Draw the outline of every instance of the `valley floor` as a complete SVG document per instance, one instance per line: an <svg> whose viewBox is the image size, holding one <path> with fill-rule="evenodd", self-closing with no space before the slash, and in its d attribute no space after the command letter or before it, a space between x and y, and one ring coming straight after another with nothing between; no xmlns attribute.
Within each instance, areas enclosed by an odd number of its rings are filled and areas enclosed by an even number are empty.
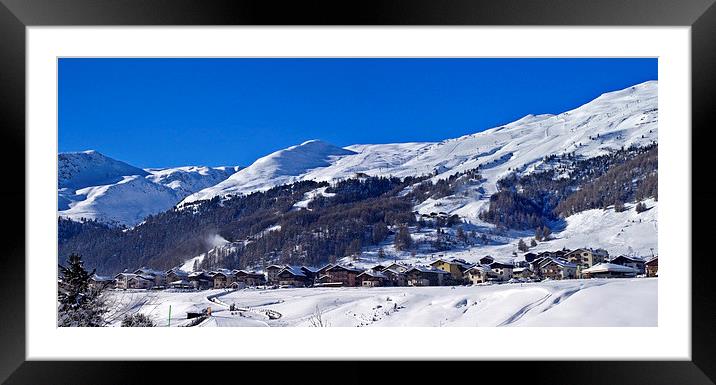
<svg viewBox="0 0 716 385"><path fill-rule="evenodd" d="M657 278L636 278L632 279L601 279L550 281L479 286L351 288L322 288L217 290L190 292L146 291L113 291L109 293L110 315L112 326L119 326L124 314L143 313L149 315L160 326L185 326L188 322L185 314L211 306L211 315L197 326L269 326L273 327L302 326L358 327L365 326L635 326L657 326ZM171 325L168 325L170 305L172 316ZM230 312L229 305L234 305L238 310Z"/></svg>

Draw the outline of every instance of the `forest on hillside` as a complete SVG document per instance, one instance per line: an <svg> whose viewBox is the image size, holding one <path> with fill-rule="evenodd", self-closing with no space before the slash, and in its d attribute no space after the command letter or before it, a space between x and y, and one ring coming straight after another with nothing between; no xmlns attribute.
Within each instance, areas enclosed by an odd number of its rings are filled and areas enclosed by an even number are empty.
<svg viewBox="0 0 716 385"><path fill-rule="evenodd" d="M415 225L418 220L413 210L414 205L431 197L437 198L451 194L466 181L481 179L473 169L435 182L429 180L430 176L408 177L362 177L343 180L331 185L325 182L304 181L276 187L266 191L195 202L147 218L145 222L132 229L111 227L95 221L75 221L59 218L59 254L61 260L73 252L81 254L89 266L103 273L113 273L145 265L160 268L171 268L190 258L205 252L215 246L212 241L217 235L233 244L230 251L221 255L220 267L239 268L264 265L268 263L298 263L316 265L358 253L365 246L379 244L394 232L406 245L410 243L407 227ZM296 203L305 199L307 193L324 187L326 195L318 195L303 208L296 208ZM215 261L207 259L202 267L210 268ZM451 225L449 218L439 225Z"/></svg>
<svg viewBox="0 0 716 385"><path fill-rule="evenodd" d="M593 158L579 159L572 154L544 157L545 164L550 165L548 169L521 175L514 173L498 181L498 192L491 196L489 208L480 214L480 218L499 227L524 230L537 228L565 217L586 210L614 206L617 211L623 208L625 203L640 201L652 197L658 199L658 146L654 144L644 147L631 147Z"/></svg>

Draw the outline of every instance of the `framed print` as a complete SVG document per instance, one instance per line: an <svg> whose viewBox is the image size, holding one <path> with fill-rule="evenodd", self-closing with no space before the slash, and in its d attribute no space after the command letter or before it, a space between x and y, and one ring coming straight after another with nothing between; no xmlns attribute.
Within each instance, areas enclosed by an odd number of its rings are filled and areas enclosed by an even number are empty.
<svg viewBox="0 0 716 385"><path fill-rule="evenodd" d="M382 2L343 12L328 3L275 8L259 3L65 2L1 0L3 128L7 144L5 202L9 211L7 273L0 296L4 305L2 373L9 383L77 383L79 371L98 383L133 382L138 373L189 376L257 370L280 382L311 366L309 362L286 364L289 370L276 371L266 364L237 365L236 361L281 360L370 360L380 367L398 360L461 360L460 369L530 372L530 381L557 383L712 383L714 376L713 299L707 248L711 192L707 183L711 129L716 8L707 0L678 4L561 2L546 4L515 0L501 6L481 1L446 4Z"/></svg>

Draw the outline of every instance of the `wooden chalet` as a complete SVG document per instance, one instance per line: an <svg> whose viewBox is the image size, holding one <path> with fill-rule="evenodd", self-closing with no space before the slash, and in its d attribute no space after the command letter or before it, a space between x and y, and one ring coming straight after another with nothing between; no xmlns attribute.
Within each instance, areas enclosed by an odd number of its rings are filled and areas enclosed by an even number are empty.
<svg viewBox="0 0 716 385"><path fill-rule="evenodd" d="M302 270L300 266L286 266L276 274L276 278L278 285L282 286L303 287L307 286L311 283L308 280L308 278Z"/></svg>
<svg viewBox="0 0 716 385"><path fill-rule="evenodd" d="M102 289L115 286L115 279L110 276L101 276L94 273L90 278L88 285L90 289Z"/></svg>
<svg viewBox="0 0 716 385"><path fill-rule="evenodd" d="M188 279L189 273L186 272L178 268L174 268L165 272L165 275L167 284L171 284L173 282L179 281L183 280L188 281Z"/></svg>
<svg viewBox="0 0 716 385"><path fill-rule="evenodd" d="M530 252L525 254L524 255L524 260L528 263L530 263L534 261L538 256L537 254Z"/></svg>
<svg viewBox="0 0 716 385"><path fill-rule="evenodd" d="M383 283L385 287L386 286L407 286L407 281L406 274L403 272L388 268L387 268L380 272L386 277Z"/></svg>
<svg viewBox="0 0 716 385"><path fill-rule="evenodd" d="M234 275L231 271L223 270L215 271L210 274L213 280L213 288L216 289L228 288L234 283L235 279Z"/></svg>
<svg viewBox="0 0 716 385"><path fill-rule="evenodd" d="M547 278L555 280L570 279L576 278L577 270L577 265L560 258L545 258L540 264L540 273L543 278Z"/></svg>
<svg viewBox="0 0 716 385"><path fill-rule="evenodd" d="M152 286L165 286L167 282L167 278L165 272L145 267L143 267L134 271L134 274L140 275L145 278L150 278L153 282Z"/></svg>
<svg viewBox="0 0 716 385"><path fill-rule="evenodd" d="M471 284L479 284L498 279L498 275L488 266L482 265L474 265L465 271L463 274L465 281Z"/></svg>
<svg viewBox="0 0 716 385"><path fill-rule="evenodd" d="M404 273L411 267L400 263L394 262L384 268L383 271L388 270L393 270L400 273Z"/></svg>
<svg viewBox="0 0 716 385"><path fill-rule="evenodd" d="M584 278L617 278L634 277L637 273L637 269L627 266L610 263L601 263L587 269L581 271Z"/></svg>
<svg viewBox="0 0 716 385"><path fill-rule="evenodd" d="M434 268L442 270L450 274L451 280L455 283L462 283L464 279L464 272L472 266L472 265L460 259L444 260L446 259L439 259L429 264Z"/></svg>
<svg viewBox="0 0 716 385"><path fill-rule="evenodd" d="M362 272L362 270L355 268L343 265L335 265L325 271L328 277L328 281L333 283L340 282L345 286L351 287L356 286L357 283L356 276Z"/></svg>
<svg viewBox="0 0 716 385"><path fill-rule="evenodd" d="M519 268L514 268L512 272L512 277L517 278L526 279L530 279L534 277L534 274L532 270L528 267L517 267Z"/></svg>
<svg viewBox="0 0 716 385"><path fill-rule="evenodd" d="M155 282L155 277L151 276L146 276L138 274L134 274L127 279L126 288L129 289L149 289L153 287Z"/></svg>
<svg viewBox="0 0 716 385"><path fill-rule="evenodd" d="M649 277L658 277L658 256L656 256L645 262L645 266L646 276Z"/></svg>
<svg viewBox="0 0 716 385"><path fill-rule="evenodd" d="M278 277L277 278L278 273L284 269L286 267L283 265L274 265L267 266L266 271L267 275L266 280L267 278L267 283L273 285L277 285L279 284Z"/></svg>
<svg viewBox="0 0 716 385"><path fill-rule="evenodd" d="M586 269L591 267L597 264L605 262L608 257L608 253L603 250L595 250L584 248L580 248L570 252L564 256L564 259L577 265L578 269Z"/></svg>
<svg viewBox="0 0 716 385"><path fill-rule="evenodd" d="M505 263L497 262L492 262L489 266L493 272L497 274L499 280L506 281L512 278L512 272L514 268L514 265Z"/></svg>
<svg viewBox="0 0 716 385"><path fill-rule="evenodd" d="M359 286L364 287L376 287L383 286L387 278L383 273L371 270L367 270L355 276Z"/></svg>
<svg viewBox="0 0 716 385"><path fill-rule="evenodd" d="M409 286L441 286L446 281L450 273L444 271L430 266L413 266L405 272L407 284Z"/></svg>
<svg viewBox="0 0 716 385"><path fill-rule="evenodd" d="M187 279L194 289L201 290L212 288L214 284L213 278L207 272L199 271L190 273Z"/></svg>
<svg viewBox="0 0 716 385"><path fill-rule="evenodd" d="M266 281L264 275L260 273L243 270L233 270L234 279L234 283L240 284L236 286L250 287L254 287L266 284Z"/></svg>
<svg viewBox="0 0 716 385"><path fill-rule="evenodd" d="M621 255L609 261L611 264L615 264L630 267L636 270L638 274L645 274L645 261L638 257L633 257Z"/></svg>
<svg viewBox="0 0 716 385"><path fill-rule="evenodd" d="M301 266L301 269L306 276L309 283L312 283L318 278L320 269L318 268L307 266Z"/></svg>
<svg viewBox="0 0 716 385"><path fill-rule="evenodd" d="M479 259L479 264L484 265L489 265L495 261L494 258L489 255Z"/></svg>

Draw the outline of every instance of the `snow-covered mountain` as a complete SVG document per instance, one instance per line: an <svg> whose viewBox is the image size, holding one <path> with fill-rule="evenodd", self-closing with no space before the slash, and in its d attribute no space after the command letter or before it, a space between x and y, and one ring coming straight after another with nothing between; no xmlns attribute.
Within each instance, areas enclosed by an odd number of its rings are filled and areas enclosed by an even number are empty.
<svg viewBox="0 0 716 385"><path fill-rule="evenodd" d="M352 177L358 174L404 176L433 175L437 179L479 167L482 179L478 185L467 185L458 193L438 199L429 199L414 207L420 213L442 212L459 215L463 220L479 229L494 227L480 220L477 215L487 207L491 195L497 191L497 181L515 171L527 173L547 167L545 156L572 153L585 157L592 157L635 144L646 145L658 141L657 121L658 117L657 81L650 81L618 91L607 93L575 109L556 115L528 115L514 122L477 133L439 142L383 144L357 144L342 148L319 140L312 140L264 156L246 168L230 167L184 167L160 169L141 169L107 157L94 151L59 154L59 215L74 218L93 218L112 223L135 225L150 215L190 202L235 194L244 194L302 180L331 181ZM656 244L655 238L642 245L641 250ZM308 194L307 200L322 193ZM614 229L622 228L620 223L614 223Z"/></svg>
<svg viewBox="0 0 716 385"><path fill-rule="evenodd" d="M106 223L132 226L144 220L147 216L164 211L172 207L189 194L218 183L237 171L239 167L199 167L195 166L160 169L142 169L108 157L96 151L58 153L58 208L60 216L76 219L96 219Z"/></svg>
<svg viewBox="0 0 716 385"><path fill-rule="evenodd" d="M128 164L108 157L94 150L89 151L61 153L58 156L58 188L79 188L98 185L115 183L121 181L125 175L137 175L144 176L150 174L146 171Z"/></svg>
<svg viewBox="0 0 716 385"><path fill-rule="evenodd" d="M534 229L500 228L481 219L479 214L486 211L501 179L515 172L523 175L546 169L558 170L559 175L570 176L570 163L610 153L632 145L645 146L658 142L658 118L657 81L650 81L617 91L606 93L575 109L555 115L528 115L512 123L457 138L440 141L384 144L358 144L341 147L319 140L311 140L270 154L258 159L246 168L190 166L186 167L141 169L92 151L58 154L58 215L75 219L88 218L110 223L134 226L142 222L147 216L202 200L261 191L280 185L309 180L333 182L347 178L368 176L427 176L437 180L475 169L458 177L459 182L444 193L424 195L411 206L423 218L458 215L461 229L480 241L469 246L437 249L431 246L437 235L435 227L411 228L411 235L419 246L413 251L394 249L394 235L389 236L379 244L364 245L361 251L361 260L342 261L370 265L379 260L381 251L395 258L419 263L436 252L473 261L486 254L508 262L515 254L518 240L534 237ZM645 256L658 253L657 231L658 201L646 198L647 212L637 213L634 201L624 202L626 210L617 210L612 206L573 212L558 223L549 223L554 231L551 239L532 247L531 251L553 250L558 248L599 247L613 253ZM283 227L268 222L265 229L252 229L251 237L227 240L216 235L181 255L182 268L189 271L204 260L221 267L223 257L232 256L254 239L274 231L281 232ZM309 203L318 197L334 195L324 186L307 188L301 200L294 203L293 211L309 209ZM408 186L396 194L407 194L415 186ZM191 238L194 227L182 229ZM457 228L448 228L447 232L456 237ZM549 156L571 154L562 160ZM225 205L207 205L219 210Z"/></svg>
<svg viewBox="0 0 716 385"><path fill-rule="evenodd" d="M226 180L216 185L200 191L187 197L184 202L208 199L218 195L224 196L231 194L237 194L268 189L275 186L294 182L301 179L312 170L328 167L342 157L356 154L354 152L319 140L312 140L270 154L257 160L251 165L237 172Z"/></svg>
<svg viewBox="0 0 716 385"><path fill-rule="evenodd" d="M168 187L175 191L180 195L184 197L201 190L217 184L238 171L241 167L231 166L214 167L198 166L184 166L186 167L166 168L152 168L144 169L150 173L147 177L148 180Z"/></svg>
<svg viewBox="0 0 716 385"><path fill-rule="evenodd" d="M658 114L657 93L657 81L650 81L621 90L603 94L592 101L573 110L556 115L528 115L514 122L470 135L434 143L417 143L353 145L342 148L320 141L310 141L263 157L218 185L207 188L187 197L182 203L232 194L264 190L277 185L302 180L329 181L352 176L356 174L406 176L436 173L436 178L443 178L458 172L480 167L486 182L483 186L485 197L496 191L496 181L517 169L528 172L540 166L546 155L569 153L590 157L634 144L643 145L658 141L657 118ZM475 218L478 207L471 207L461 215Z"/></svg>

